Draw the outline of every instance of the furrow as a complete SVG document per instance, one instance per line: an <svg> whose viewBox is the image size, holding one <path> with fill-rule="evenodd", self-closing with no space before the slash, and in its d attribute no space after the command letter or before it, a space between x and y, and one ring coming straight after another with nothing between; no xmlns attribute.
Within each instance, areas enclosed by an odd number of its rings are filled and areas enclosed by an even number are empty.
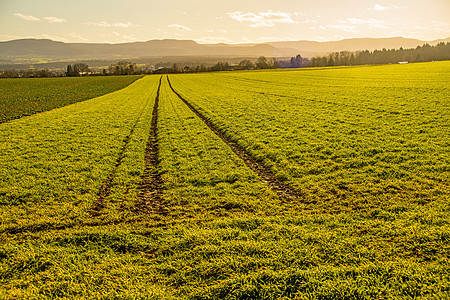
<svg viewBox="0 0 450 300"><path fill-rule="evenodd" d="M226 143L237 156L244 161L245 164L260 177L261 181L276 193L281 199L290 200L301 198L303 194L286 183L275 178L275 176L271 170L265 167L263 163L255 158L245 149L221 131L207 118L196 109L175 90L171 84L168 75L167 77L168 83L171 89L178 97L181 100L204 122L207 127Z"/></svg>
<svg viewBox="0 0 450 300"><path fill-rule="evenodd" d="M163 183L160 175L158 171L159 161L158 134L157 128L158 122L158 110L159 98L162 81L162 75L159 84L152 114L151 127L145 151L145 169L143 174L141 177L141 181L138 193L138 200L133 210L136 212L146 212L162 214L166 214L167 210L166 210L162 195L162 189Z"/></svg>
<svg viewBox="0 0 450 300"><path fill-rule="evenodd" d="M124 138L122 147L120 150L114 166L107 177L103 182L97 194L97 198L90 211L91 216L97 216L101 215L101 211L107 206L106 199L110 193L116 173L122 162L125 155L125 152L128 147L131 138L137 125L145 110L149 103L149 99L147 101L138 117L135 122L128 135Z"/></svg>

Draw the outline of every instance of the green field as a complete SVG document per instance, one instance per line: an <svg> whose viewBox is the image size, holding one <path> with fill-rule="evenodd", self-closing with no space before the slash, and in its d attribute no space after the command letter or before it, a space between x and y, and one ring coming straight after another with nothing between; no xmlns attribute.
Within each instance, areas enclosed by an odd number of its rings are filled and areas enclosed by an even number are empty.
<svg viewBox="0 0 450 300"><path fill-rule="evenodd" d="M0 195L0 298L159 299L442 299L450 297L450 129L450 62L420 64L242 72L228 72L147 76L116 92L0 125Z"/></svg>
<svg viewBox="0 0 450 300"><path fill-rule="evenodd" d="M4 79L0 80L0 123L26 116L60 107L96 97L121 89L130 84L142 76L117 76L105 77L100 77L41 78L34 78Z"/></svg>

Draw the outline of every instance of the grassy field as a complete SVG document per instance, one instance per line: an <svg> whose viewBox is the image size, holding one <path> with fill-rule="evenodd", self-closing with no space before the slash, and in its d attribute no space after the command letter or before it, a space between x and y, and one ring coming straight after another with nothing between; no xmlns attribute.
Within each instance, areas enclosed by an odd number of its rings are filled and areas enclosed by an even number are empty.
<svg viewBox="0 0 450 300"><path fill-rule="evenodd" d="M0 80L0 123L26 116L60 107L96 97L112 92L125 87L141 76L115 76L105 77L89 77L49 78L34 78L4 79Z"/></svg>
<svg viewBox="0 0 450 300"><path fill-rule="evenodd" d="M124 89L104 96L35 115L30 118L24 118L1 124L0 139L6 142L0 143L0 151L2 155L0 162L0 183L1 227L8 231L20 230L23 226L31 228L63 225L69 222L78 222L84 217L98 197L98 192L102 184L114 169L116 174L114 180L120 180L120 184L114 184L109 198L116 199L129 192L130 201L134 201L136 185L139 181L143 162L144 146L148 135L149 125L147 121L151 113L158 77L147 77ZM124 151L124 158L121 164L117 166L117 156ZM130 137L129 141L125 143L126 137Z"/></svg>
<svg viewBox="0 0 450 300"><path fill-rule="evenodd" d="M296 71L255 72L202 74L189 76L171 76L173 84L186 99L224 132L241 145L273 171L279 179L288 181L303 193L303 201L324 207L327 211L336 210L371 209L390 202L394 199L405 203L418 202L424 204L438 200L450 192L448 173L450 157L449 145L450 107L450 71L448 62L402 66L387 66L331 69L327 68Z"/></svg>
<svg viewBox="0 0 450 300"><path fill-rule="evenodd" d="M0 208L0 298L162 299L441 299L450 297L449 153L450 95L449 62L436 63L367 67L308 69L297 71L231 72L144 77L122 90L96 98L0 125L0 139L9 142L0 144ZM297 197L286 197L270 182L281 182L299 192ZM161 184L147 184L147 177L160 179Z"/></svg>

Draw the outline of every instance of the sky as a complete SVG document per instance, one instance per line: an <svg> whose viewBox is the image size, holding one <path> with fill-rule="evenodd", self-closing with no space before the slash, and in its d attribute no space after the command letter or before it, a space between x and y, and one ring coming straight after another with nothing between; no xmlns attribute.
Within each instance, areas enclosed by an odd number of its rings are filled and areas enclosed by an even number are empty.
<svg viewBox="0 0 450 300"><path fill-rule="evenodd" d="M399 36L429 41L450 37L450 0L276 0L228 0L224 1L210 0L75 0L0 0L0 41L27 38L42 38L66 42L99 43L118 43L150 40L155 39L179 39L194 40L199 43L258 43L272 41L305 40L330 41L348 38L373 37L395 37Z"/></svg>

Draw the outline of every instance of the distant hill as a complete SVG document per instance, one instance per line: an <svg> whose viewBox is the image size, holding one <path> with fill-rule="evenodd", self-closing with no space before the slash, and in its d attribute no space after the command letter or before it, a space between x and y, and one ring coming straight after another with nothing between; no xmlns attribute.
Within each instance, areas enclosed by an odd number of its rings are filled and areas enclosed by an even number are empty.
<svg viewBox="0 0 450 300"><path fill-rule="evenodd" d="M280 57L291 56L297 54L299 50L280 47L275 47L267 44L243 45L229 45L225 44L211 45L199 44L191 40L153 40L145 42L139 42L116 44L74 43L65 43L42 39L24 39L4 42L0 42L0 62L7 63L20 63L33 61L35 62L50 61L59 61L95 59L100 60L121 59L145 57L192 56L239 56L244 57L271 56Z"/></svg>
<svg viewBox="0 0 450 300"><path fill-rule="evenodd" d="M372 51L377 49L382 50L383 48L390 49L397 49L401 47L405 48L414 48L420 45L427 43L434 46L440 42L450 42L450 38L432 41L425 41L400 37L395 37L393 38L362 38L346 39L338 41L323 42L305 41L272 42L267 44L276 47L281 47L301 49L307 52L321 53L322 54L330 52L346 51L368 50Z"/></svg>
<svg viewBox="0 0 450 300"><path fill-rule="evenodd" d="M85 43L66 43L43 39L25 39L0 42L0 64L12 64L68 61L91 60L111 60L130 59L148 57L220 57L256 57L260 56L277 57L290 57L299 53L305 57L311 57L315 55L338 51L370 50L388 48L411 48L428 43L434 45L440 42L449 42L450 38L433 41L425 41L398 37L394 38L361 38L327 42L300 41L273 42L258 44L199 44L191 40L152 40L144 42L138 42L115 44Z"/></svg>

